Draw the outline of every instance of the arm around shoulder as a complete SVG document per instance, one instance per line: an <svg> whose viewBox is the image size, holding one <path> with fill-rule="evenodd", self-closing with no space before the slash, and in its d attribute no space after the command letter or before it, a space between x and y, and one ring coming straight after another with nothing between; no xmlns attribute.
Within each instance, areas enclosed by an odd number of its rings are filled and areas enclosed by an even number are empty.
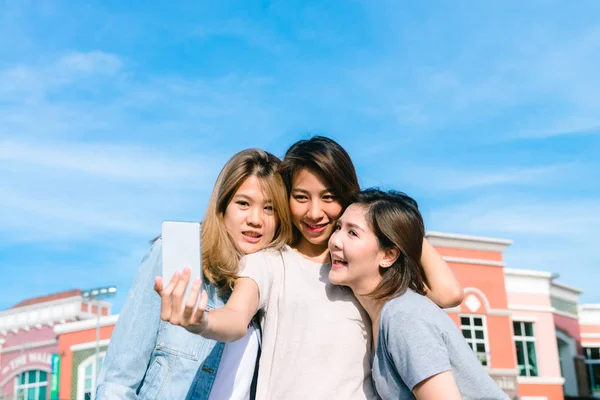
<svg viewBox="0 0 600 400"><path fill-rule="evenodd" d="M423 243L421 262L427 279L428 287L426 295L439 306L443 308L448 308L460 305L464 297L464 292L462 287L451 269L434 247L424 238Z"/></svg>

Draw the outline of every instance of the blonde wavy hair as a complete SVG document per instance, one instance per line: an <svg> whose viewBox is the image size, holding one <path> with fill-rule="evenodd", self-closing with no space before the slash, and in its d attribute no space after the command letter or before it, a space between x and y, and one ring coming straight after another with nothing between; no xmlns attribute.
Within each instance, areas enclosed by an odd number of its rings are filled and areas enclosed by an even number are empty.
<svg viewBox="0 0 600 400"><path fill-rule="evenodd" d="M287 194L283 180L278 171L281 160L269 152L258 149L246 149L236 154L225 164L218 177L213 190L202 225L202 254L204 275L211 283L224 287L232 287L239 270L239 261L244 254L233 239L226 229L224 222L225 212L231 200L239 188L249 177L254 176L258 178L267 197L272 201L276 219L276 230L273 240L267 247L272 248L279 248L288 243L292 235L292 226Z"/></svg>

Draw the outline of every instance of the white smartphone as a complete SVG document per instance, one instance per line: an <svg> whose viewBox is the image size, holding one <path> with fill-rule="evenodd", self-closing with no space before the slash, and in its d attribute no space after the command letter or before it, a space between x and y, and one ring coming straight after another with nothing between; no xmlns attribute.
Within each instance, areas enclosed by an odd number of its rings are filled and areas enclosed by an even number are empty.
<svg viewBox="0 0 600 400"><path fill-rule="evenodd" d="M184 303L191 289L193 283L196 278L202 279L201 232L201 227L199 222L188 222L164 221L162 224L162 230L161 234L162 242L162 267L163 287L166 287L176 272L182 272L185 267L191 269L190 280L183 298Z"/></svg>

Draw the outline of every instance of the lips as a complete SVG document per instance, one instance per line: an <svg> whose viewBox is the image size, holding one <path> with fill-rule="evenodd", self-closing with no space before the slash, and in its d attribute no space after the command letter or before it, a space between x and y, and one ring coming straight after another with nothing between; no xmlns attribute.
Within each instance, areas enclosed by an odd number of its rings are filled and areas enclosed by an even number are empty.
<svg viewBox="0 0 600 400"><path fill-rule="evenodd" d="M343 259L338 257L333 256L331 257L332 261L332 268L342 268L347 267L348 263L348 262Z"/></svg>
<svg viewBox="0 0 600 400"><path fill-rule="evenodd" d="M261 239L263 235L256 231L243 231L242 234L245 240L249 242L254 244L260 242Z"/></svg>
<svg viewBox="0 0 600 400"><path fill-rule="evenodd" d="M309 232L314 233L320 233L324 231L327 227L329 224L330 223L316 224L311 224L304 222L303 223L305 227L306 227Z"/></svg>

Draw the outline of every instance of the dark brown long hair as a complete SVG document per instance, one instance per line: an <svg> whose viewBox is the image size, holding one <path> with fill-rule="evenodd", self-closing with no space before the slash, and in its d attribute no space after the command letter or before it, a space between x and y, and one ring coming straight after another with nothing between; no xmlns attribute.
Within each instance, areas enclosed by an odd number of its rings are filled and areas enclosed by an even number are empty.
<svg viewBox="0 0 600 400"><path fill-rule="evenodd" d="M349 155L337 142L329 138L321 136L315 136L307 140L301 140L293 144L287 151L279 169L287 190L288 199L291 193L294 179L301 170L307 169L319 176L324 182L344 208L349 205L354 197L360 190L355 168ZM300 237L300 233L294 225L293 241L297 242Z"/></svg>
<svg viewBox="0 0 600 400"><path fill-rule="evenodd" d="M424 271L420 262L425 231L423 220L415 200L401 192L393 191L384 192L377 189L367 189L357 194L353 204L359 204L366 207L366 220L376 236L381 250L396 248L401 253L391 267L379 269L382 280L370 296L377 300L386 301L402 295L408 287L419 294L425 294L425 288L426 280Z"/></svg>

